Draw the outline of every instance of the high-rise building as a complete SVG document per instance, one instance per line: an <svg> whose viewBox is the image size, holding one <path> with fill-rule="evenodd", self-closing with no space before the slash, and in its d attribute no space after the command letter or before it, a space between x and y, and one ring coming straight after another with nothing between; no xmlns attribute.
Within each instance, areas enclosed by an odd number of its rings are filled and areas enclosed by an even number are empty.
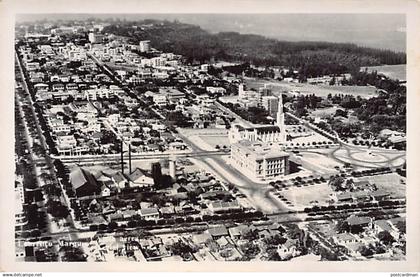
<svg viewBox="0 0 420 277"><path fill-rule="evenodd" d="M261 96L265 97L263 96L268 96L272 95L272 91L268 86L267 84L264 84L264 87L259 88L259 90L258 90L261 95Z"/></svg>
<svg viewBox="0 0 420 277"><path fill-rule="evenodd" d="M101 43L103 41L104 37L104 35L91 32L90 34L89 32L88 38L89 42L93 44L94 43Z"/></svg>
<svg viewBox="0 0 420 277"><path fill-rule="evenodd" d="M275 117L278 111L278 105L279 99L275 96L263 96L262 99L262 105L268 112L270 116Z"/></svg>
<svg viewBox="0 0 420 277"><path fill-rule="evenodd" d="M281 139L284 143L286 141L286 137L285 122L285 117L283 109L283 105L282 94L280 94L278 98L278 107L276 124L280 129L281 135Z"/></svg>
<svg viewBox="0 0 420 277"><path fill-rule="evenodd" d="M276 143L282 143L286 142L286 130L285 126L284 117L283 106L281 98L281 94L278 99L277 109L276 124L274 125L265 125L256 127L246 128L238 124L233 124L229 132L228 137L231 144L236 143L242 140L247 140L253 142Z"/></svg>
<svg viewBox="0 0 420 277"><path fill-rule="evenodd" d="M140 41L139 44L139 48L140 52L149 52L150 50L150 41L148 40L143 40L145 41Z"/></svg>
<svg viewBox="0 0 420 277"><path fill-rule="evenodd" d="M245 97L244 92L245 92L244 88L244 84L239 84L238 87L238 97L241 99Z"/></svg>
<svg viewBox="0 0 420 277"><path fill-rule="evenodd" d="M170 156L169 161L169 173L170 177L174 180L176 179L176 157L174 156Z"/></svg>

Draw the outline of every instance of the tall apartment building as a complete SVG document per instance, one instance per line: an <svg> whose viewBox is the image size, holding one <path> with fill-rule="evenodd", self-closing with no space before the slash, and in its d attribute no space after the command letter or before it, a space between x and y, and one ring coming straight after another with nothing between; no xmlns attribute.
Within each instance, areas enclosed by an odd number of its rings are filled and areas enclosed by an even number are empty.
<svg viewBox="0 0 420 277"><path fill-rule="evenodd" d="M145 41L140 41L139 44L139 48L140 52L149 52L150 50L150 41L148 40L143 40Z"/></svg>
<svg viewBox="0 0 420 277"><path fill-rule="evenodd" d="M262 99L262 105L268 112L272 117L276 116L276 115L278 111L278 105L279 101L278 97L274 96L263 96Z"/></svg>
<svg viewBox="0 0 420 277"><path fill-rule="evenodd" d="M238 124L233 125L230 130L228 135L230 143L236 143L242 140L247 140L253 142L276 143L284 143L286 140L286 130L284 120L283 103L282 105L281 94L278 99L277 110L276 125L268 125L260 126L256 127L246 128Z"/></svg>

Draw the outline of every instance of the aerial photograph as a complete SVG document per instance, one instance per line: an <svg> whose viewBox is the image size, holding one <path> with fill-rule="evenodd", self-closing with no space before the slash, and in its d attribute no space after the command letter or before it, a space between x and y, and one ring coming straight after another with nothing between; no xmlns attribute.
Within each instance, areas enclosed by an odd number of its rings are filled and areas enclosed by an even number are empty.
<svg viewBox="0 0 420 277"><path fill-rule="evenodd" d="M15 21L14 56L15 179L14 184L15 258L16 262L201 262L318 261L406 261L406 14L68 14L18 14Z"/></svg>

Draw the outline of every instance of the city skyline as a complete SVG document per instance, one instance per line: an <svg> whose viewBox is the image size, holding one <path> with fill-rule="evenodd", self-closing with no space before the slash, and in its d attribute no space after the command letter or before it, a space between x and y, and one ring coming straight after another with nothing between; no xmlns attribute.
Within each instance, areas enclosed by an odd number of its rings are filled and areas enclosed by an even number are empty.
<svg viewBox="0 0 420 277"><path fill-rule="evenodd" d="M406 192L407 102L406 54L340 43L314 42L301 43L278 41L260 36L226 32L214 34L182 21L148 20L66 20L69 16L56 15L65 21L17 22L15 28L15 160L14 200L15 204L15 260L21 262L105 262L122 261L142 263L157 262L218 261L222 262L309 261L404 261L407 257L407 246Z"/></svg>
<svg viewBox="0 0 420 277"><path fill-rule="evenodd" d="M28 20L82 20L88 18L134 20L154 19L176 21L197 25L206 30L213 33L222 32L238 32L242 34L257 34L284 41L322 41L344 43L353 43L360 46L404 52L406 51L406 22L403 14L251 14L145 14L50 14L46 15L40 14L17 14L17 22Z"/></svg>

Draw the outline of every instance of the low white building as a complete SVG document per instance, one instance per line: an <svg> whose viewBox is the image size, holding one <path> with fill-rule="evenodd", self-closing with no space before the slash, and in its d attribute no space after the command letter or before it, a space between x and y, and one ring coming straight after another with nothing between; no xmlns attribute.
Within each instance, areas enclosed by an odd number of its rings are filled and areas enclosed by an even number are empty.
<svg viewBox="0 0 420 277"><path fill-rule="evenodd" d="M128 177L130 187L147 187L152 186L154 185L154 181L152 177L148 174L142 170L138 168L136 168Z"/></svg>
<svg viewBox="0 0 420 277"><path fill-rule="evenodd" d="M155 208L144 208L139 210L139 214L143 219L148 220L153 220L158 219L160 215L158 210Z"/></svg>

